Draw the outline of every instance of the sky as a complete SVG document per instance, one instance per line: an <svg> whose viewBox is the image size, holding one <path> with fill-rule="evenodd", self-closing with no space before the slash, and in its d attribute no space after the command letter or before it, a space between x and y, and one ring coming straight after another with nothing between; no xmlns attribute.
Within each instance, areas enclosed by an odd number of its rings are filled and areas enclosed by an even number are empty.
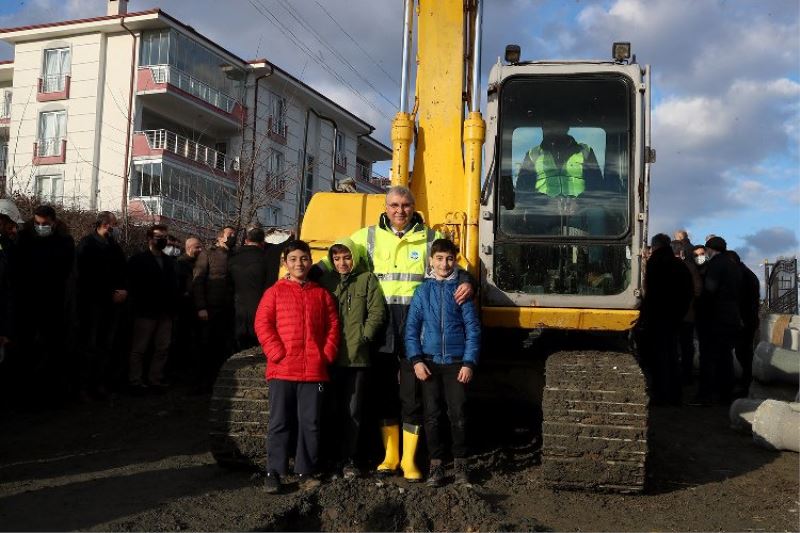
<svg viewBox="0 0 800 533"><path fill-rule="evenodd" d="M658 159L652 170L650 234L687 228L693 241L701 244L707 234L722 235L759 275L759 262L800 254L800 1L796 0L548 0L487 0L484 12L483 79L509 42L521 45L523 59L606 59L614 41L630 41L639 63L653 66L653 143ZM130 0L130 12L159 7L245 59L265 57L376 126L375 137L388 145L390 121L398 106L402 31L402 0ZM0 28L105 14L105 0L1 0ZM0 59L10 59L14 51L0 44Z"/></svg>

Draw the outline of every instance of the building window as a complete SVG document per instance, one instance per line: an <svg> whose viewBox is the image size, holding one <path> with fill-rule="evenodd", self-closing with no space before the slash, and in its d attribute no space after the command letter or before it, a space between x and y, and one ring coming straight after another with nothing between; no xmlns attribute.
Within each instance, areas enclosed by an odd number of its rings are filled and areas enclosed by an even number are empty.
<svg viewBox="0 0 800 533"><path fill-rule="evenodd" d="M70 48L55 48L45 50L41 90L42 93L60 92L65 91L65 80L70 68Z"/></svg>
<svg viewBox="0 0 800 533"><path fill-rule="evenodd" d="M2 97L0 97L0 119L9 118L11 114L12 94L13 94L11 90L6 90L2 92Z"/></svg>
<svg viewBox="0 0 800 533"><path fill-rule="evenodd" d="M287 103L285 98L274 93L270 93L270 131L274 133L285 137L286 133L286 123Z"/></svg>
<svg viewBox="0 0 800 533"><path fill-rule="evenodd" d="M267 206L265 209L265 219L264 224L268 226L279 226L281 221L281 208L273 206Z"/></svg>
<svg viewBox="0 0 800 533"><path fill-rule="evenodd" d="M335 164L338 171L345 171L346 169L347 163L345 147L345 137L344 133L337 131L335 139Z"/></svg>
<svg viewBox="0 0 800 533"><path fill-rule="evenodd" d="M315 158L312 156L308 156L306 162L306 167L304 179L305 179L305 186L304 197L303 212L305 212L305 208L312 198L314 191L314 174Z"/></svg>
<svg viewBox="0 0 800 533"><path fill-rule="evenodd" d="M57 156L61 155L62 141L66 136L66 111L59 111L41 112L39 119L39 131L37 143L37 152L36 156L40 157Z"/></svg>
<svg viewBox="0 0 800 533"><path fill-rule="evenodd" d="M62 203L63 195L63 176L57 175L47 175L43 176L37 176L36 181L36 196L42 201L50 203Z"/></svg>

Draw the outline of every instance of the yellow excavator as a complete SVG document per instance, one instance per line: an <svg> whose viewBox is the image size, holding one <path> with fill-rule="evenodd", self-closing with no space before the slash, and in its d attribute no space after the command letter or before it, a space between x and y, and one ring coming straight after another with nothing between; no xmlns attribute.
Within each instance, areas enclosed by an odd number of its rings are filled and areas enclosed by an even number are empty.
<svg viewBox="0 0 800 533"><path fill-rule="evenodd" d="M644 488L647 453L648 401L644 377L625 340L638 314L642 274L641 251L646 244L650 163L656 158L650 143L650 70L630 57L630 43L614 43L610 61L523 61L518 46L509 45L489 74L486 122L480 110L482 0L405 0L400 109L392 124L392 185L407 185L415 195L417 208L428 225L450 236L460 248L459 263L479 281L478 293L483 327L503 331L568 330L583 342L567 344L547 357L542 402L542 477L556 487L629 492L639 492ZM384 209L384 195L316 193L305 211L300 237L310 244L317 260L335 240L375 221ZM542 145L555 130L581 147L584 174L579 186L567 186L560 177L542 176ZM221 464L264 445L250 427L253 446L234 436L243 426L218 424L218 434L227 433L227 444L218 438L215 455ZM410 106L411 56L414 34L417 46L416 89ZM222 381L236 378L236 370L223 369ZM484 362L493 359L492 346L481 355ZM230 403L217 400L219 413L230 408Z"/></svg>

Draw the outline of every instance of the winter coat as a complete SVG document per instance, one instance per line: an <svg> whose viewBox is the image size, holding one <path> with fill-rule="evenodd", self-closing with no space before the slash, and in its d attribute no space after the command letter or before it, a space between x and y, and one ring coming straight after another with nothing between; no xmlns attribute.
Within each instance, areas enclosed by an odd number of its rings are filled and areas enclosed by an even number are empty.
<svg viewBox="0 0 800 533"><path fill-rule="evenodd" d="M696 314L695 311L695 304L702 292L703 283L701 275L692 255L687 255L682 261L689 271L691 276L693 289L693 295L692 302L686 314L683 319L683 322L694 323Z"/></svg>
<svg viewBox="0 0 800 533"><path fill-rule="evenodd" d="M741 274L741 283L739 291L740 307L740 314L744 327L750 330L755 330L759 325L760 321L759 317L760 301L760 282L755 273L740 261L739 266Z"/></svg>
<svg viewBox="0 0 800 533"><path fill-rule="evenodd" d="M654 250L648 261L644 279L644 295L640 312L640 324L647 329L652 327L657 328L664 326L677 327L686 315L692 302L694 291L692 278L690 272L682 260L674 256L672 249L668 245Z"/></svg>
<svg viewBox="0 0 800 533"><path fill-rule="evenodd" d="M13 300L11 290L10 267L9 258L7 253L3 248L2 243L0 243L0 337L12 337L12 323L13 309L12 304Z"/></svg>
<svg viewBox="0 0 800 533"><path fill-rule="evenodd" d="M697 317L704 327L709 327L712 333L727 334L740 328L742 324L740 309L739 293L741 285L741 272L736 260L726 252L720 252L706 262L703 291L701 298L702 304Z"/></svg>
<svg viewBox="0 0 800 533"><path fill-rule="evenodd" d="M181 298L188 298L193 300L192 287L193 271L197 258L183 254L176 259L176 274L178 281L179 295L180 293Z"/></svg>
<svg viewBox="0 0 800 533"><path fill-rule="evenodd" d="M117 242L111 237L102 237L95 232L82 237L77 247L76 254L78 300L81 305L111 304L114 291L127 289L126 277L127 269L125 254Z"/></svg>
<svg viewBox="0 0 800 533"><path fill-rule="evenodd" d="M377 277L368 270L364 252L360 246L355 245L351 239L346 238L334 243L346 246L350 250L353 257L353 270L347 274L340 274L336 271L324 273L319 283L329 290L337 301L341 328L341 337L336 366L353 367L365 367L370 365L370 344L382 334L387 316L387 312L383 294ZM333 265L333 260L329 252L329 259Z"/></svg>
<svg viewBox="0 0 800 533"><path fill-rule="evenodd" d="M198 256L194 267L192 287L196 310L222 310L232 307L233 299L232 291L227 273L228 269L229 251L225 248L215 244L207 250L203 250Z"/></svg>
<svg viewBox="0 0 800 533"><path fill-rule="evenodd" d="M265 291L276 281L277 273L272 266L269 253L257 246L245 246L235 251L228 260L228 270L229 284L233 289L236 321L236 332L237 338L242 336L255 337L253 325L257 307Z"/></svg>
<svg viewBox="0 0 800 533"><path fill-rule="evenodd" d="M267 359L266 378L305 382L320 382L329 380L327 366L335 361L339 342L339 320L335 302L329 292L315 282L309 281L302 284L286 279L281 279L265 292L256 311L255 331Z"/></svg>
<svg viewBox="0 0 800 533"><path fill-rule="evenodd" d="M458 275L455 271L450 278L442 281L429 277L417 289L411 303L406 323L405 336L406 357L415 363L423 359L430 359L437 364L461 363L471 367L477 364L480 350L480 325L477 311L471 299L459 305L455 302L454 294L459 285Z"/></svg>
<svg viewBox="0 0 800 533"><path fill-rule="evenodd" d="M56 221L51 235L42 238L35 233L33 221L25 223L19 233L17 244L12 261L12 266L15 278L12 282L12 288L15 292L15 301L19 316L32 316L36 311L45 309L51 312L60 314L64 312L67 293L67 285L71 278L74 262L74 239L69 235L66 225L60 221Z"/></svg>
<svg viewBox="0 0 800 533"><path fill-rule="evenodd" d="M161 253L162 262L160 266L153 252L148 249L131 257L128 264L129 299L131 303L133 317L155 319L165 313L171 315L176 312L179 294L174 258Z"/></svg>

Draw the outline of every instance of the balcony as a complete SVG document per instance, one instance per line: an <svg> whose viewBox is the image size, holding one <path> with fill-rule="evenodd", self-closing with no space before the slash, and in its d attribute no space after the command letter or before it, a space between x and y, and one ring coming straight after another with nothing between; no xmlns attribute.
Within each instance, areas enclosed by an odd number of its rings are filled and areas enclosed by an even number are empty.
<svg viewBox="0 0 800 533"><path fill-rule="evenodd" d="M60 74L56 75L44 76L38 79L37 96L37 101L42 102L69 99L70 91L71 79L70 75Z"/></svg>
<svg viewBox="0 0 800 533"><path fill-rule="evenodd" d="M284 120L275 120L273 116L268 116L268 137L272 140L281 144L286 145L288 141L288 126Z"/></svg>
<svg viewBox="0 0 800 533"><path fill-rule="evenodd" d="M33 165L44 165L61 164L65 163L66 147L67 142L65 138L45 138L33 143L33 156L32 161Z"/></svg>
<svg viewBox="0 0 800 533"><path fill-rule="evenodd" d="M4 179L6 175L7 166L8 162L8 144L0 144L0 179ZM0 193L2 193L2 188L0 188Z"/></svg>
<svg viewBox="0 0 800 533"><path fill-rule="evenodd" d="M11 111L12 99L12 91L6 90L0 94L0 128L8 127L10 124Z"/></svg>
<svg viewBox="0 0 800 533"><path fill-rule="evenodd" d="M229 222L228 217L220 211L206 209L197 205L193 205L163 196L151 196L147 197L134 197L129 200L128 211L133 219L141 222L154 223L168 223L175 229L181 229L201 235L212 236L215 228Z"/></svg>
<svg viewBox="0 0 800 533"><path fill-rule="evenodd" d="M224 174L229 175L239 170L239 164L237 159L229 158L226 154L165 129L138 131L134 133L133 146L133 157L163 157L166 153L178 157L182 162L186 162L216 174Z"/></svg>
<svg viewBox="0 0 800 533"><path fill-rule="evenodd" d="M347 170L347 158L344 154L340 153L336 153L334 159L335 167L335 171L345 173Z"/></svg>
<svg viewBox="0 0 800 533"><path fill-rule="evenodd" d="M214 116L224 121L228 127L241 127L245 119L245 108L238 100L170 65L153 65L139 67L137 81L137 95L159 95L168 94L177 96L183 101L193 104L194 110L188 108L180 109L175 109L175 102L174 98L160 104L163 108L172 110L179 115L188 113L195 114L197 106L206 110Z"/></svg>

